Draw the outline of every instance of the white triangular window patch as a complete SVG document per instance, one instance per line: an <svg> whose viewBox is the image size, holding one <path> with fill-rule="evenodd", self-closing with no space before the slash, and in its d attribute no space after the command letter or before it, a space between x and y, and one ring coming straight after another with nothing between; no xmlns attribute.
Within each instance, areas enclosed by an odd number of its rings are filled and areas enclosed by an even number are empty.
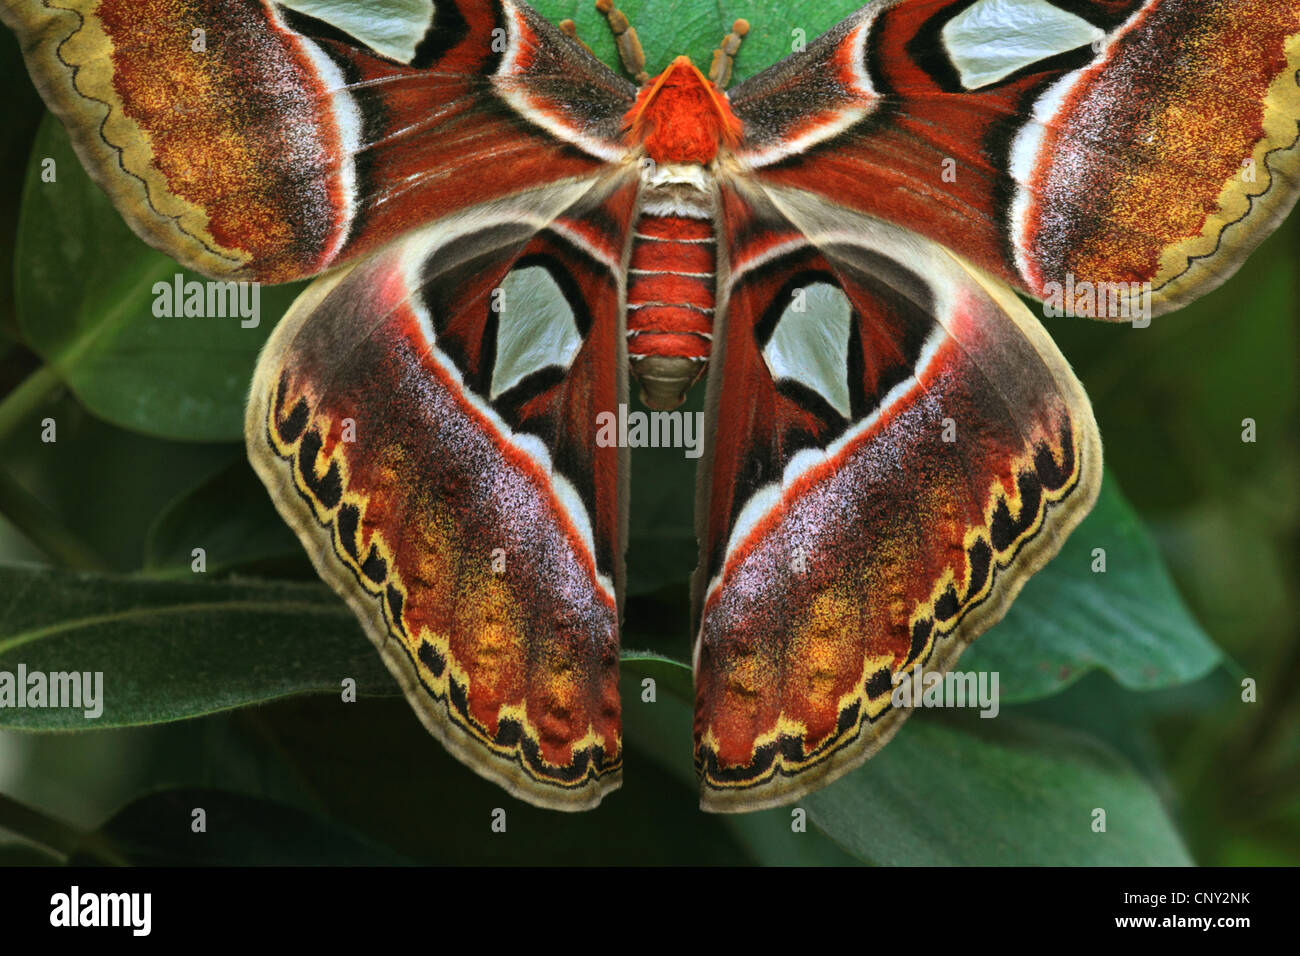
<svg viewBox="0 0 1300 956"><path fill-rule="evenodd" d="M790 303L782 314L763 352L763 357L774 379L795 381L821 395L837 411L847 419L851 413L847 373L848 346L852 311L850 302L842 290L828 283L816 282L794 290Z"/></svg>
<svg viewBox="0 0 1300 956"><path fill-rule="evenodd" d="M491 307L498 313L498 326L496 358L492 379L490 399L493 400L532 373L552 365L567 369L580 349L582 341L570 303L548 270L539 264L511 271L492 295Z"/></svg>
<svg viewBox="0 0 1300 956"><path fill-rule="evenodd" d="M414 59L416 47L429 30L435 15L434 0L386 0L381 4L360 4L353 0L281 0L281 5L325 22L355 38L382 56L403 63L409 63ZM376 10L375 6L382 6L382 15Z"/></svg>
<svg viewBox="0 0 1300 956"><path fill-rule="evenodd" d="M980 0L947 23L942 32L943 40L950 59L957 68L963 85L968 89L975 89L998 81L1040 60L1090 44L1105 34L1085 20L1044 0Z"/></svg>

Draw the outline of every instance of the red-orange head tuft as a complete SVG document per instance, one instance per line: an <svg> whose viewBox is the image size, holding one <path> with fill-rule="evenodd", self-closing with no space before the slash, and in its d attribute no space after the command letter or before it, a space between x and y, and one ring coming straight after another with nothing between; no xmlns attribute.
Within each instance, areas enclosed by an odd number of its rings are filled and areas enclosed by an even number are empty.
<svg viewBox="0 0 1300 956"><path fill-rule="evenodd" d="M716 157L721 145L735 146L740 142L742 122L734 115L726 98L685 56L680 56L662 73L643 88L625 118L630 142L644 146L647 153L656 163L693 163L706 164Z"/></svg>

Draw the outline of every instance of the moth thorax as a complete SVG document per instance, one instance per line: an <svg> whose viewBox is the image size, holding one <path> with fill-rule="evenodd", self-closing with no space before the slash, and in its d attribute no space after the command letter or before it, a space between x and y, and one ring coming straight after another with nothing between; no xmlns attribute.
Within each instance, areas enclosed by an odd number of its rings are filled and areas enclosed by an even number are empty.
<svg viewBox="0 0 1300 956"><path fill-rule="evenodd" d="M717 264L712 192L707 172L699 166L662 167L644 170L641 212L634 229L628 275L627 336L631 372L640 384L642 401L652 409L667 410L677 407L706 368L711 346Z"/></svg>
<svg viewBox="0 0 1300 956"><path fill-rule="evenodd" d="M742 125L731 109L727 98L683 55L653 81L642 88L634 105L625 117L630 143L641 145L645 153L661 163L707 163L714 159L722 146L734 147L741 141Z"/></svg>

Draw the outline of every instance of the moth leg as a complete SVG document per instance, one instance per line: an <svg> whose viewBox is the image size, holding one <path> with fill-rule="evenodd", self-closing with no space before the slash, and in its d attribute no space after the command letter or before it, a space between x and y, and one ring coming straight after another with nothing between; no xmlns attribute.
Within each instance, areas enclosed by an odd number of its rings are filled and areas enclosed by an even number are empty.
<svg viewBox="0 0 1300 956"><path fill-rule="evenodd" d="M615 7L614 0L596 0L596 9L606 17L625 69L639 85L649 81L649 76L645 70L646 61L644 52L635 29L625 15Z"/></svg>
<svg viewBox="0 0 1300 956"><path fill-rule="evenodd" d="M731 31L721 42L718 48L714 51L710 68L708 74L709 78L720 91L729 85L735 58L743 39L749 31L751 25L744 19L737 19L734 23Z"/></svg>
<svg viewBox="0 0 1300 956"><path fill-rule="evenodd" d="M594 51L582 40L578 37L576 23L571 19L563 19L558 24L559 29L594 56Z"/></svg>

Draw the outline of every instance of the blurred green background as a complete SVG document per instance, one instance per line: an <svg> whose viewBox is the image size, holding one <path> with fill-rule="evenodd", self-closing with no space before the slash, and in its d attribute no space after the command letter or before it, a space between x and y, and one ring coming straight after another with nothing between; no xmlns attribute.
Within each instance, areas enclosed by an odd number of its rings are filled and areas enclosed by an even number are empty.
<svg viewBox="0 0 1300 956"><path fill-rule="evenodd" d="M1096 409L1109 465L1106 500L1007 619L977 643L964 666L1000 667L1010 703L998 721L920 714L864 769L806 801L806 830L785 808L739 818L712 818L696 811L689 756L689 672L679 663L687 653L693 463L656 449L636 454L626 647L650 650L625 662L626 784L596 812L575 817L530 809L462 768L421 730L348 613L323 589L246 464L238 437L247 379L261 341L300 287L264 291L262 328L153 319L147 290L178 267L136 240L83 174L28 81L12 35L0 31L0 64L11 109L0 151L0 254L0 288L0 669L40 659L105 672L116 711L95 731L22 723L35 715L0 711L0 862L323 862L1112 863L1293 864L1300 861L1300 567L1300 305L1300 216L1293 215L1220 290L1143 330L1058 318L1047 326L1083 380ZM737 65L741 78L780 57L796 28L814 37L855 5L797 3L648 1L623 5L641 30L653 70L684 50L700 62L740 14L756 25ZM584 37L609 63L613 49L586 3L538 4L551 17L575 16ZM1086 569L1091 546L1105 541L1112 565L1103 579ZM339 679L352 676L363 691L357 704L340 703ZM495 807L508 809L507 835L488 828ZM207 572L191 572L191 547L207 550ZM655 705L639 701L644 678L658 681ZM1093 832L1091 810L1107 809L1108 833ZM191 831L194 807L206 809L208 833ZM1241 679L1257 681L1257 702L1241 701ZM39 180L42 159L56 159L56 182ZM40 441L45 419L57 423L57 443ZM1256 441L1242 442L1243 419L1255 421Z"/></svg>

